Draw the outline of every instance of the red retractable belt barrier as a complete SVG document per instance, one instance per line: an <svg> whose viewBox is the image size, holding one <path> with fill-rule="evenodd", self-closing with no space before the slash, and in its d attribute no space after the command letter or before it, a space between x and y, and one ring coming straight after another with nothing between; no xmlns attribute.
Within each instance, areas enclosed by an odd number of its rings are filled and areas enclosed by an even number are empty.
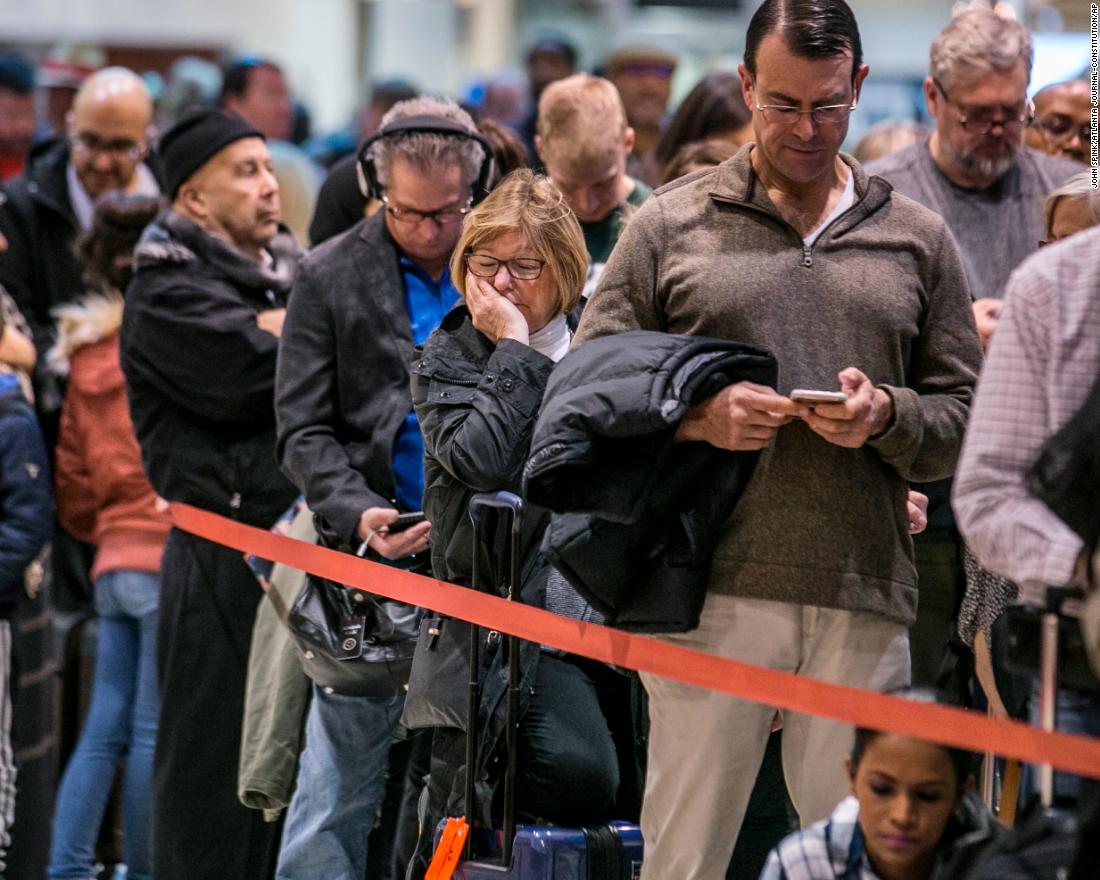
<svg viewBox="0 0 1100 880"><path fill-rule="evenodd" d="M219 544L374 593L589 658L781 708L978 752L989 752L1034 763L1048 763L1061 770L1100 779L1100 739L1061 733L1048 733L1015 721L997 721L972 711L945 706L918 704L896 697L812 679L714 656L649 637L565 618L552 613L268 532L184 504L172 503L171 518L177 528Z"/></svg>

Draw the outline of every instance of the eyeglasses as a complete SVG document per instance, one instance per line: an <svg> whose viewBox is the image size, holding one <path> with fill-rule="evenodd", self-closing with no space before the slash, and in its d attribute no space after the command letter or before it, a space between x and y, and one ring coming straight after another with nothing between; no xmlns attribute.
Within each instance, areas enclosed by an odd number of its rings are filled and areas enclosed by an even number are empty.
<svg viewBox="0 0 1100 880"><path fill-rule="evenodd" d="M384 193L382 199L386 212L397 222L412 225L418 225L425 220L430 220L440 225L447 225L459 221L471 211L472 199L468 199L466 205L461 208L447 208L430 211L424 211L392 205Z"/></svg>
<svg viewBox="0 0 1100 880"><path fill-rule="evenodd" d="M760 112L766 122L788 126L794 126L802 115L810 115L814 126L833 126L841 124L847 120L851 112L857 108L854 100L849 104L825 105L806 110L794 106L765 104L755 103L755 109Z"/></svg>
<svg viewBox="0 0 1100 880"><path fill-rule="evenodd" d="M463 256L467 267L471 273L478 277L487 278L495 277L502 265L506 266L511 277L517 280L536 280L540 275L547 261L531 258L519 258L508 260L499 260L490 256L466 252Z"/></svg>
<svg viewBox="0 0 1100 880"><path fill-rule="evenodd" d="M126 140L121 140L105 142L95 135L87 132L80 132L70 137L70 145L73 150L90 158L104 153L117 160L127 160L135 162L142 158L146 152L145 145Z"/></svg>
<svg viewBox="0 0 1100 880"><path fill-rule="evenodd" d="M1034 119L1031 124L1055 140L1069 140L1075 132L1082 143L1090 143L1092 139L1092 128L1091 121L1083 123L1077 127L1072 119L1064 115L1056 114L1050 117Z"/></svg>
<svg viewBox="0 0 1100 880"><path fill-rule="evenodd" d="M810 115L813 124L817 126L834 126L844 123L857 106L857 102L855 98L849 103L819 106L806 111L796 106L754 103L755 109L760 112L767 123L792 126L804 115ZM755 82L753 82L754 95L755 97Z"/></svg>
<svg viewBox="0 0 1100 880"><path fill-rule="evenodd" d="M969 112L951 98L937 79L933 78L934 83L947 102L954 104L960 112L957 117L959 124L968 131L980 135L986 134L994 127L999 125L1008 133L1017 134L1030 124L1034 116L1034 106L1029 99L1021 104L1009 106L976 108Z"/></svg>

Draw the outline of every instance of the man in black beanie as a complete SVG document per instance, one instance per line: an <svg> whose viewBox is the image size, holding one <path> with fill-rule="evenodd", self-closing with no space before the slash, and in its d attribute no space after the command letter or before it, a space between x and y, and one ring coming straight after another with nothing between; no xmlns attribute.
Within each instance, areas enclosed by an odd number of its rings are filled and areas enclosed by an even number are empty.
<svg viewBox="0 0 1100 880"><path fill-rule="evenodd" d="M273 393L278 339L299 251L293 237L281 228L279 195L264 137L237 115L203 109L183 119L161 137L159 147L171 206L147 229L135 253L135 277L128 290L122 330L121 360L146 473L159 495L267 528L290 506L298 492L275 466ZM216 878L267 878L272 875L280 828L237 802L236 782L247 664L254 614L263 592L240 554L173 528L163 554L157 656L161 703L154 772L154 863L157 880Z"/></svg>

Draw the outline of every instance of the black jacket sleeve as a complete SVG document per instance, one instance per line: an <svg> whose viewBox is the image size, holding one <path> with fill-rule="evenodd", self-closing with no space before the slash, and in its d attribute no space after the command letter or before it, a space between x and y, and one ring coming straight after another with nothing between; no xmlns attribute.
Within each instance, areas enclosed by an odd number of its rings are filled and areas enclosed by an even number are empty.
<svg viewBox="0 0 1100 880"><path fill-rule="evenodd" d="M414 406L422 431L426 453L432 456L458 481L476 491L507 489L517 492L538 410L553 364L550 359L523 344L505 338L497 345L475 387L448 381L445 369L431 370L433 339L425 345L430 375L414 371L412 386Z"/></svg>
<svg viewBox="0 0 1100 880"><path fill-rule="evenodd" d="M25 416L20 414L8 415L0 419L0 604L11 605L18 599L25 571L49 538L53 522L53 510L47 454L41 432L29 411Z"/></svg>

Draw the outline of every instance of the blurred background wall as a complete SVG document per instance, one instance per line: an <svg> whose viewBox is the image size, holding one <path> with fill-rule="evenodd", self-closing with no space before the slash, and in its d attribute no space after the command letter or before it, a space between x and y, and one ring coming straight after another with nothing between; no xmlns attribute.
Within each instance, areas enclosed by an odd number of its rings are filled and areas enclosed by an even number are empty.
<svg viewBox="0 0 1100 880"><path fill-rule="evenodd" d="M342 126L374 82L400 76L427 90L475 100L491 77L522 78L525 50L548 30L567 36L579 49L581 68L597 69L611 49L630 44L656 45L674 52L680 59L673 84L673 104L709 69L734 69L741 56L745 24L758 3L753 0L228 0L0 0L0 48L20 48L39 61L53 54L101 53L101 59L167 77L174 61L189 55L216 61L243 54L263 54L282 64L297 97L309 109L315 130ZM853 0L872 74L856 126L861 127L885 116L918 115L921 107L914 90L925 69L929 42L950 17L953 4L946 0ZM1087 61L1088 4L1080 0L1013 0L1008 5L1037 33L1037 61L1033 89L1073 74Z"/></svg>

